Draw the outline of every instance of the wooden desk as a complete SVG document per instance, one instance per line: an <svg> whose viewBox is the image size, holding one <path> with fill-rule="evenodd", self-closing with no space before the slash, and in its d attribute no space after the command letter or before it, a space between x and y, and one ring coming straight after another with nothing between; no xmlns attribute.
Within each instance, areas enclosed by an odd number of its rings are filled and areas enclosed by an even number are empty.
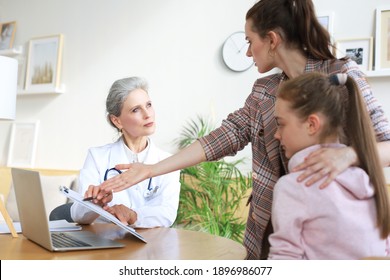
<svg viewBox="0 0 390 280"><path fill-rule="evenodd" d="M14 238L9 234L0 234L0 260L32 260L32 259L45 260L53 259L60 260L101 260L105 259L114 260L125 260L129 259L146 260L175 260L179 259L190 260L215 260L244 259L246 254L244 247L239 243L229 239L205 233L173 228L165 228L143 229L136 230L148 241L147 245L115 225L111 224L95 224L88 226L83 226L83 230L88 230L108 238L117 240L127 246L122 248L112 249L87 250L67 252L51 252L28 240L20 233L18 238Z"/></svg>

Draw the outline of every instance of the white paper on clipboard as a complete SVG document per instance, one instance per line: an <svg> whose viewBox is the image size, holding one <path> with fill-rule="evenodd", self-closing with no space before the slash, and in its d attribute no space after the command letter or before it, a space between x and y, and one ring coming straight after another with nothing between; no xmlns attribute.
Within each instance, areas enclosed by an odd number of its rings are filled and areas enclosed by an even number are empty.
<svg viewBox="0 0 390 280"><path fill-rule="evenodd" d="M128 225L123 224L122 222L118 220L115 216L111 214L99 206L89 201L83 201L83 197L78 193L66 187L62 186L60 188L60 192L72 200L78 203L80 203L91 210L103 217L117 225L121 228L129 232L136 237L146 243L148 242L138 233L133 228Z"/></svg>

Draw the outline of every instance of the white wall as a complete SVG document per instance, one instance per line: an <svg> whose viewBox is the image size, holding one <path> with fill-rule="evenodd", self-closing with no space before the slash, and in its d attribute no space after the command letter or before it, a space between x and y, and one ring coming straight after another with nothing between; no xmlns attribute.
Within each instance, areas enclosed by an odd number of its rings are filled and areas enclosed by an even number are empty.
<svg viewBox="0 0 390 280"><path fill-rule="evenodd" d="M245 13L257 1L253 0L159 0L0 0L0 22L17 20L15 44L25 46L30 38L62 33L64 37L64 48L61 80L66 87L66 93L56 96L20 96L17 101L17 121L40 121L37 155L35 166L43 168L78 169L82 166L88 147L105 144L116 139L117 134L105 121L105 98L113 81L126 76L137 75L147 78L150 84L150 93L156 109L158 129L153 137L159 146L171 152L177 150L172 142L177 137L188 119L197 115L212 116L217 124L229 113L240 107L251 90L253 82L259 75L254 68L242 73L231 72L223 64L220 54L222 44L229 34L244 29ZM325 11L334 11L334 38L368 37L374 35L375 7L387 4L388 0L320 0L314 0L318 12ZM390 112L390 103L387 94L390 78L370 78L376 96L387 106L385 111ZM0 127L0 165L6 165L9 142L11 122L1 122ZM238 157L248 157L248 165L243 167L244 172L250 170L250 150L248 146Z"/></svg>

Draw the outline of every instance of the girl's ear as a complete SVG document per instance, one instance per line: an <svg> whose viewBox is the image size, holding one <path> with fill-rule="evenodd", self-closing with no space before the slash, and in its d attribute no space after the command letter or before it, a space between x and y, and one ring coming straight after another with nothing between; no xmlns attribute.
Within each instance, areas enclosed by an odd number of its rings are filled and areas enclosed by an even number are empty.
<svg viewBox="0 0 390 280"><path fill-rule="evenodd" d="M307 127L309 135L314 135L319 132L319 131L321 127L321 121L320 117L316 114L312 114L308 116L307 121Z"/></svg>
<svg viewBox="0 0 390 280"><path fill-rule="evenodd" d="M111 114L110 117L111 122L119 129L117 130L121 130L122 128L121 122L119 118L114 115Z"/></svg>

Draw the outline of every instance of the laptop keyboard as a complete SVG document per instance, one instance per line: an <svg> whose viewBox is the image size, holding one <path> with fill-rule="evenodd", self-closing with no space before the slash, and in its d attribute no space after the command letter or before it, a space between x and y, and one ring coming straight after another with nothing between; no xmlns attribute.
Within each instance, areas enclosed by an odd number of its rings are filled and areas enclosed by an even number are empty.
<svg viewBox="0 0 390 280"><path fill-rule="evenodd" d="M59 248L79 247L91 247L91 245L80 240L71 236L67 235L63 233L51 233L51 236L53 244L54 247Z"/></svg>

